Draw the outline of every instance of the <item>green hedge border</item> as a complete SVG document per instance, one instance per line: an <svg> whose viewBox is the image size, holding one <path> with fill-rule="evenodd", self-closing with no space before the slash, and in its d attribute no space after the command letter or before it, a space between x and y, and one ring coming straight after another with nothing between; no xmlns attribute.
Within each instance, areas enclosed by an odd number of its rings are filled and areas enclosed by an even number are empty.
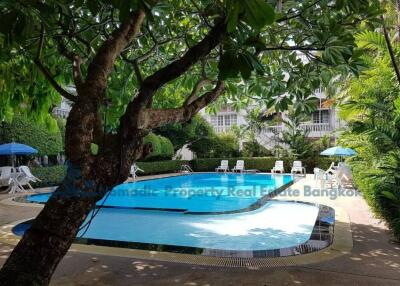
<svg viewBox="0 0 400 286"><path fill-rule="evenodd" d="M245 160L245 169L256 169L265 172L270 172L276 160L283 160L286 172L290 172L291 165L293 160L287 158L263 157L242 157L238 158L218 158L196 159L190 161L184 160L174 160L145 162L137 162L138 166L146 172L142 173L138 175L150 175L168 173L174 173L180 170L182 164L189 164L195 172L203 172L214 171L216 167L220 165L221 160L226 159L229 161L229 167L233 168L237 160ZM41 182L33 183L33 187L39 187L56 186L61 183L66 174L66 166L52 166L50 167L44 167L32 168L32 173L41 180ZM315 166L323 169L327 169L331 163L333 159L321 157L317 160L311 159L302 161L308 173L312 173Z"/></svg>
<svg viewBox="0 0 400 286"><path fill-rule="evenodd" d="M263 172L270 172L274 165L277 160L284 160L284 167L286 172L290 172L293 160L288 158L264 157L239 157L237 158L218 158L196 159L191 161L190 163L194 171L201 172L214 171L216 167L220 165L221 160L227 159L229 162L229 167L232 168L235 166L237 160L245 160L245 169L256 169ZM322 157L316 160L312 158L307 160L302 160L304 166L305 166L308 173L312 173L314 168L318 167L322 169L327 169L331 163L333 159Z"/></svg>

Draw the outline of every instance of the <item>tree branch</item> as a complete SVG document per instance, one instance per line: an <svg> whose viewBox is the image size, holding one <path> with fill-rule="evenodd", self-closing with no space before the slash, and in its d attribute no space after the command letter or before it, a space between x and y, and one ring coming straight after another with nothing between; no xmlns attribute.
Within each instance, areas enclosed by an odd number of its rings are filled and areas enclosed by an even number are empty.
<svg viewBox="0 0 400 286"><path fill-rule="evenodd" d="M88 68L88 76L87 74L86 82L94 85L101 89L105 89L107 83L107 79L113 68L116 58L120 55L121 51L125 48L138 33L145 17L145 13L143 10L139 10L132 13L130 17L117 29L112 34L102 45Z"/></svg>
<svg viewBox="0 0 400 286"><path fill-rule="evenodd" d="M67 59L72 63L73 78L76 87L79 88L84 82L81 70L81 65L83 62L82 58L76 53L70 51L59 36L62 36L60 35L53 37L58 47L58 51Z"/></svg>
<svg viewBox="0 0 400 286"><path fill-rule="evenodd" d="M76 100L76 97L62 88L55 80L52 76L48 70L43 64L40 60L41 59L36 58L34 61L36 65L37 65L39 69L49 82L54 89L62 96L67 99L73 102L77 101Z"/></svg>
<svg viewBox="0 0 400 286"><path fill-rule="evenodd" d="M218 81L216 85L213 90L206 93L194 100L188 104L184 104L182 107L173 109L150 109L146 110L147 117L146 124L147 128L151 129L155 128L160 127L167 124L187 121L203 108L218 98L223 92L225 88L223 81Z"/></svg>
<svg viewBox="0 0 400 286"><path fill-rule="evenodd" d="M140 68L139 67L137 59L128 59L125 55L121 53L121 58L126 62L132 65L133 68L136 76L136 78L139 84L139 86L141 86L143 82L143 79Z"/></svg>
<svg viewBox="0 0 400 286"><path fill-rule="evenodd" d="M395 56L391 42L387 29L385 23L383 16L381 16L385 41L387 46L391 61L392 65L396 75L398 83L400 84L400 73L399 68L397 64Z"/></svg>
<svg viewBox="0 0 400 286"><path fill-rule="evenodd" d="M192 103L197 97L198 92L207 84L213 83L212 82L212 81L206 78L202 78L196 83L190 95L188 96L183 104L183 106L186 106Z"/></svg>
<svg viewBox="0 0 400 286"><path fill-rule="evenodd" d="M177 78L186 72L191 66L210 53L214 48L220 44L226 33L226 25L224 19L220 19L217 23L202 40L187 51L182 57L159 70L144 80L137 96L129 103L125 112L120 120L121 124L119 132L121 136L121 142L133 140L129 134L132 133L132 128L141 129L147 129L146 122L147 113L153 97L156 91L165 84Z"/></svg>
<svg viewBox="0 0 400 286"><path fill-rule="evenodd" d="M316 5L323 0L317 0L311 4L307 6L303 9L297 13L292 15L280 18L275 21L278 23L282 22L299 17L307 10Z"/></svg>
<svg viewBox="0 0 400 286"><path fill-rule="evenodd" d="M165 84L177 78L187 71L191 66L211 52L222 40L226 32L226 25L221 18L220 21L212 28L207 36L201 41L188 50L182 57L174 61L168 65L149 76L145 79L137 97L128 105L128 113L130 108L136 105L145 106L150 99L154 96L155 91L156 91Z"/></svg>
<svg viewBox="0 0 400 286"><path fill-rule="evenodd" d="M155 52L156 52L159 47L181 37L182 36L178 36L163 40L164 41L157 41L157 40L150 30L150 28L147 28L148 31L150 35L154 42L154 45L145 53L132 59L130 59L123 53L121 53L121 58L126 62L132 65L134 69L136 77L138 81L140 86L141 86L143 82L143 78L139 65L142 62L146 60Z"/></svg>
<svg viewBox="0 0 400 286"><path fill-rule="evenodd" d="M320 47L304 46L279 46L275 47L268 47L262 50L263 51L272 51L276 50L293 51L324 51L325 49L324 47Z"/></svg>
<svg viewBox="0 0 400 286"><path fill-rule="evenodd" d="M39 46L37 52L36 57L34 60L34 62L50 84L60 95L69 100L73 102L76 100L76 97L62 88L56 81L49 71L40 60L44 44L45 30L44 26L42 23L39 41Z"/></svg>

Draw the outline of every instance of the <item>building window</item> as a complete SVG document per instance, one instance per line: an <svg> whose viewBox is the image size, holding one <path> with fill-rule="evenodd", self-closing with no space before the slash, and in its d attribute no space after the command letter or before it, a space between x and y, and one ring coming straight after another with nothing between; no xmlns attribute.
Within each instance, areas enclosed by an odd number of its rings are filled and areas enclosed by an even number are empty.
<svg viewBox="0 0 400 286"><path fill-rule="evenodd" d="M225 120L225 126L231 126L231 122L230 117L232 116L228 115L226 115L224 116Z"/></svg>
<svg viewBox="0 0 400 286"><path fill-rule="evenodd" d="M223 121L223 117L224 116L220 115L218 117L218 126L223 126L224 125Z"/></svg>
<svg viewBox="0 0 400 286"><path fill-rule="evenodd" d="M229 130L231 126L236 125L237 125L237 115L235 114L223 114L225 115L210 116L210 122L212 126L216 128L217 132L224 131L222 130L226 131Z"/></svg>
<svg viewBox="0 0 400 286"><path fill-rule="evenodd" d="M312 117L313 123L325 123L325 124L329 123L330 110L319 110L312 113Z"/></svg>

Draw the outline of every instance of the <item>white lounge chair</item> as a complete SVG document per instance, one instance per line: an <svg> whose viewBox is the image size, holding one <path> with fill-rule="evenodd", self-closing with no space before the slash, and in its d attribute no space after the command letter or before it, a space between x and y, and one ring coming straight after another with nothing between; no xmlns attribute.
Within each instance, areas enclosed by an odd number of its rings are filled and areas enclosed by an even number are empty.
<svg viewBox="0 0 400 286"><path fill-rule="evenodd" d="M28 166L22 166L18 167L19 172L12 178L13 182L13 184L15 184L19 187L14 189L14 192L20 191L24 192L25 190L24 186L28 186L30 190L34 191L33 187L31 186L30 182L40 182L41 180L32 174Z"/></svg>
<svg viewBox="0 0 400 286"><path fill-rule="evenodd" d="M313 172L314 174L314 180L324 180L325 176L324 178L325 171L322 169L318 168L314 168Z"/></svg>
<svg viewBox="0 0 400 286"><path fill-rule="evenodd" d="M275 165L271 171L271 173L284 173L284 165L283 161L279 160L275 162Z"/></svg>
<svg viewBox="0 0 400 286"><path fill-rule="evenodd" d="M339 187L339 181L337 175L337 167L334 162L332 162L329 168L325 171L324 176L324 187L326 188L330 188Z"/></svg>
<svg viewBox="0 0 400 286"><path fill-rule="evenodd" d="M221 160L221 165L216 168L215 171L217 172L222 171L226 172L229 171L229 165L228 160Z"/></svg>
<svg viewBox="0 0 400 286"><path fill-rule="evenodd" d="M12 167L1 167L0 172L0 187L8 187L7 191L10 187L11 175L12 171Z"/></svg>
<svg viewBox="0 0 400 286"><path fill-rule="evenodd" d="M295 173L306 174L306 170L305 167L302 166L302 162L300 161L295 161L294 160L293 165L291 169L291 173L293 174Z"/></svg>
<svg viewBox="0 0 400 286"><path fill-rule="evenodd" d="M351 170L345 165L341 165L337 168L336 173L336 177L338 185L338 186L346 188L346 187L353 188L353 180Z"/></svg>
<svg viewBox="0 0 400 286"><path fill-rule="evenodd" d="M245 171L244 164L244 160L237 160L236 164L232 170L232 172L238 172L243 173Z"/></svg>
<svg viewBox="0 0 400 286"><path fill-rule="evenodd" d="M5 187L3 186L9 187L5 190L7 191L11 194L24 191L24 190L20 185L17 180L17 177L20 176L20 173L16 173L14 168L12 167L3 167L1 168L0 181L0 187Z"/></svg>
<svg viewBox="0 0 400 286"><path fill-rule="evenodd" d="M335 175L337 167L336 167L334 162L332 162L330 166L327 170L326 172L325 170L325 174L330 175Z"/></svg>
<svg viewBox="0 0 400 286"><path fill-rule="evenodd" d="M40 182L41 180L32 174L32 173L28 166L21 166L18 168L20 172L24 173L29 180L33 182Z"/></svg>

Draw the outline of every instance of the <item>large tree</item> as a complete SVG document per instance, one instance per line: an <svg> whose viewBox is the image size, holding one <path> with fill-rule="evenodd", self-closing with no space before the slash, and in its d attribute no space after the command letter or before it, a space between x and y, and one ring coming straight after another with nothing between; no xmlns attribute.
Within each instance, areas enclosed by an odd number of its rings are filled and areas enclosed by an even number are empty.
<svg viewBox="0 0 400 286"><path fill-rule="evenodd" d="M126 1L108 0L49 0L43 1L3 0L0 5L1 78L0 83L1 99L0 116L5 119L18 109L26 111L38 110L37 105L52 106L47 99L57 93L72 102L72 109L67 120L65 146L68 163L67 175L12 253L0 272L0 285L47 285L56 267L71 245L82 223L99 200L113 187L126 179L132 162L146 155L148 146L143 146L142 140L149 130L168 124L189 120L201 109L213 102L228 100L242 104L254 102L284 110L292 101L305 102L316 88L326 83L335 72L357 72L361 66L360 53L354 46L354 34L358 26L369 27L379 12L378 1L356 0L347 1L321 0L288 1L260 0L171 0L167 1L139 0ZM302 54L306 60L300 60Z"/></svg>

